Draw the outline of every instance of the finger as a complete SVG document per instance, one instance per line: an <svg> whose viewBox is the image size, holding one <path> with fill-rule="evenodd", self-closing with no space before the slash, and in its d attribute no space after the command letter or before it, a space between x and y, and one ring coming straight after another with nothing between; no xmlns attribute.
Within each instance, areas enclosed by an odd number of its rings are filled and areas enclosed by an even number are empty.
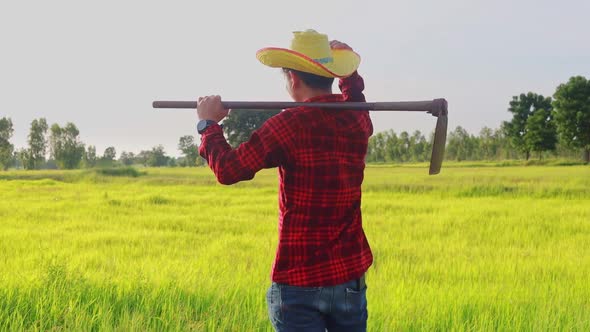
<svg viewBox="0 0 590 332"><path fill-rule="evenodd" d="M331 43L331 47L335 49L343 49L352 50L352 49L348 44L337 41L333 41L336 42L332 45Z"/></svg>
<svg viewBox="0 0 590 332"><path fill-rule="evenodd" d="M219 105L220 109L221 108L223 107L221 99L221 96L217 95L215 96L214 97L214 102Z"/></svg>

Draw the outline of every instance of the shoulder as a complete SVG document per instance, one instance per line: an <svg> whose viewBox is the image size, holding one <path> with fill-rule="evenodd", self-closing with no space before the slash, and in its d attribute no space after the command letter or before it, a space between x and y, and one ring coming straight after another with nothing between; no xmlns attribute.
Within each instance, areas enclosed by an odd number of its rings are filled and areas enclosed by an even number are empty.
<svg viewBox="0 0 590 332"><path fill-rule="evenodd" d="M296 108L293 109L286 109L271 117L256 131L259 135L279 140L280 141L286 141L294 139L294 138L301 128L300 123L302 122L299 120L300 116Z"/></svg>
<svg viewBox="0 0 590 332"><path fill-rule="evenodd" d="M291 109L286 109L268 119L264 124L273 127L291 127L289 128L297 127L304 112L304 108L289 108Z"/></svg>

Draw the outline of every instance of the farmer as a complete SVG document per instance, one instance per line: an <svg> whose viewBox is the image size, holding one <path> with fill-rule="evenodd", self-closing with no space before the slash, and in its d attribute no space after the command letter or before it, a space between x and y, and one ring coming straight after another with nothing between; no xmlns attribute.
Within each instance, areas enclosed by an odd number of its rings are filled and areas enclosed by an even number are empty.
<svg viewBox="0 0 590 332"><path fill-rule="evenodd" d="M276 331L366 331L367 314L365 273L372 263L373 257L362 227L361 214L361 186L363 179L368 141L373 129L368 111L332 110L310 107L299 107L285 110L267 121L236 149L232 149L225 139L219 122L227 116L229 111L224 110L219 95L198 98L198 131L202 138L200 153L207 161L220 183L228 185L253 178L260 169L279 167L279 241L271 276L272 283L266 295L270 319ZM365 101L363 80L356 71L361 59L348 45L335 41L329 42L327 36L311 30L301 32L295 32L290 49L276 48L264 48L257 52L257 59L267 66L281 68L285 74L288 92L295 102L316 102ZM339 85L342 94L332 94L332 85L335 77L340 78Z"/></svg>

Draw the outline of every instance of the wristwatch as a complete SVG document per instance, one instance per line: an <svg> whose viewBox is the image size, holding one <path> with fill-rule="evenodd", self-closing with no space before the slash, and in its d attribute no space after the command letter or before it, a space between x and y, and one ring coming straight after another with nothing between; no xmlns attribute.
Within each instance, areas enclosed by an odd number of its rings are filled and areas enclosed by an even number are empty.
<svg viewBox="0 0 590 332"><path fill-rule="evenodd" d="M218 123L212 120L200 120L197 124L197 131L199 134L203 134L206 129L212 125Z"/></svg>

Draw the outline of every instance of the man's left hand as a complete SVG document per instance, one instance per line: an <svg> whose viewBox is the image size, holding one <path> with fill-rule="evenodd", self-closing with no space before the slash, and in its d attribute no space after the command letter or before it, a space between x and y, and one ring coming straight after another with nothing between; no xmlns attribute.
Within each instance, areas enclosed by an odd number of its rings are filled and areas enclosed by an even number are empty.
<svg viewBox="0 0 590 332"><path fill-rule="evenodd" d="M199 97L197 109L197 113L199 120L211 120L217 122L217 123L224 119L229 113L229 110L223 108L221 101L221 97L217 95L218 96L211 96Z"/></svg>
<svg viewBox="0 0 590 332"><path fill-rule="evenodd" d="M330 41L330 47L333 49L341 49L353 51L353 50L348 44L341 42L337 40L334 40Z"/></svg>

